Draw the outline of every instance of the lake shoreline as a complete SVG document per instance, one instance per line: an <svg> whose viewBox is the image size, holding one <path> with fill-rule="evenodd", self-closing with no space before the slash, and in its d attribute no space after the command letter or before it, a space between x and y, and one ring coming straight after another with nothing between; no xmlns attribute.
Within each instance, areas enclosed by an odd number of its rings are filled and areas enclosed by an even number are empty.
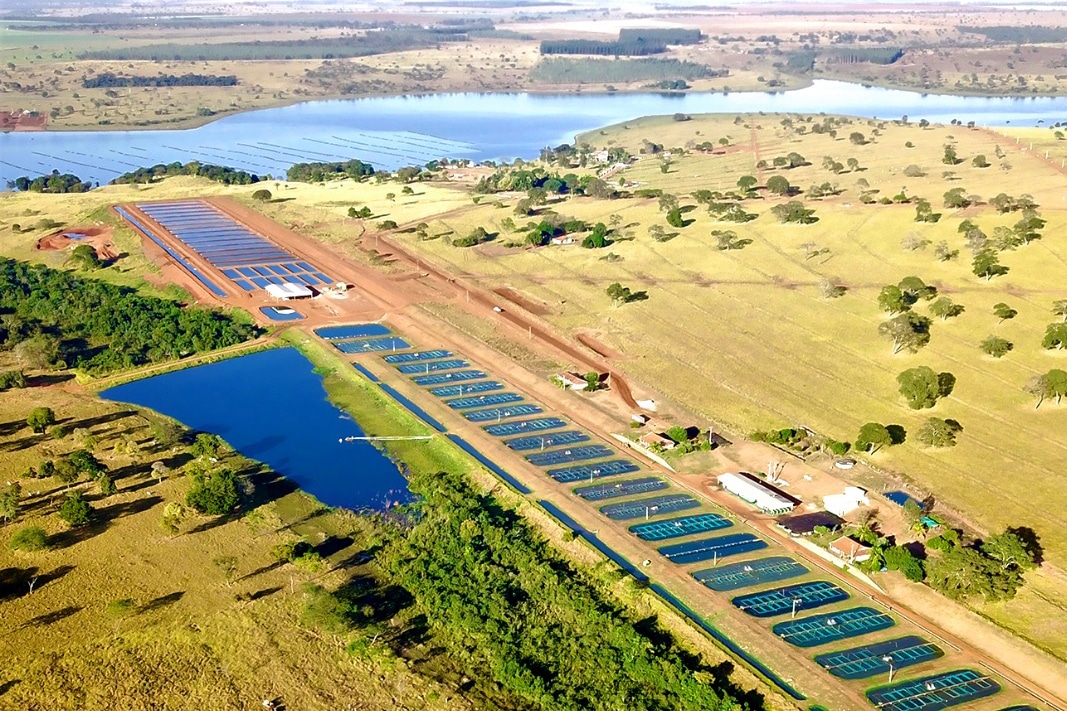
<svg viewBox="0 0 1067 711"><path fill-rule="evenodd" d="M43 130L23 131L4 131L0 133L64 133L85 132L89 133L132 132L167 130L194 130L230 117L318 102L351 101L396 98L415 98L473 93L478 94L503 95L572 96L582 95L597 96L636 95L654 93L682 96L698 95L765 94L769 95L786 94L809 88L818 80L836 82L866 89L881 89L911 93L918 97L937 96L983 99L1051 99L1067 97L1067 92L1018 95L996 95L943 88L921 89L889 83L858 82L830 77L804 77L802 81L788 87L763 90L749 88L722 90L656 92L646 87L609 91L602 89L587 89L580 85L556 85L548 88L532 87L469 91L460 88L421 92L378 92L356 95L330 94L307 98L280 100L256 107L216 113L210 116L197 116L179 120L142 123L115 123L80 126L56 126L48 123Z"/></svg>

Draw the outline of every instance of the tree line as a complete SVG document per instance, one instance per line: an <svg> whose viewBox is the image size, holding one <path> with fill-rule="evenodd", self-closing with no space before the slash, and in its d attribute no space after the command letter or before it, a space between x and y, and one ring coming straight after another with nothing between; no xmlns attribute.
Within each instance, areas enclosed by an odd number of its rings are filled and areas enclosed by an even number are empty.
<svg viewBox="0 0 1067 711"><path fill-rule="evenodd" d="M92 189L92 182L84 181L77 176L69 173L60 174L58 170L53 170L50 174L33 177L23 176L7 182L7 187L12 190L48 193L81 193Z"/></svg>
<svg viewBox="0 0 1067 711"><path fill-rule="evenodd" d="M83 88L146 87L178 87L201 86L234 86L238 83L236 75L223 75L187 73L182 75L164 74L150 77L140 76L122 76L109 72L83 79L82 84Z"/></svg>
<svg viewBox="0 0 1067 711"><path fill-rule="evenodd" d="M606 41L581 39L567 39L563 40L542 40L540 44L540 54L545 55L561 55L624 56L643 56L667 52L667 45L661 42L636 39L624 41L620 40L610 40Z"/></svg>
<svg viewBox="0 0 1067 711"><path fill-rule="evenodd" d="M334 179L351 178L357 181L374 175L375 171L372 165L356 159L342 162L313 162L293 164L287 171L286 176L288 181L313 182L320 182Z"/></svg>
<svg viewBox="0 0 1067 711"><path fill-rule="evenodd" d="M130 184L141 183L148 184L167 177L182 175L204 177L226 185L244 185L258 183L261 179L258 175L227 166L220 166L192 161L187 163L175 162L168 164L157 164L153 166L138 168L123 174L112 180L110 184Z"/></svg>
<svg viewBox="0 0 1067 711"><path fill-rule="evenodd" d="M230 314L202 308L183 307L176 302L137 294L134 290L35 264L0 257L0 349L13 349L17 357L29 367L40 369L70 367L95 375L218 349L245 341L257 335L255 327L237 322Z"/></svg>

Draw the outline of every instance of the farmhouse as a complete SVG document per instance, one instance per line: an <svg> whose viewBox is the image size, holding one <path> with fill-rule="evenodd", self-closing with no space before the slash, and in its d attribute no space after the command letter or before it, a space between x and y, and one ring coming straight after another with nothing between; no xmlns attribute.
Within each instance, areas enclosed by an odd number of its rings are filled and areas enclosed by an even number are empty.
<svg viewBox="0 0 1067 711"><path fill-rule="evenodd" d="M264 288L273 298L285 301L294 299L309 298L313 297L313 292L306 286L289 282L284 282L281 284L269 284Z"/></svg>
<svg viewBox="0 0 1067 711"><path fill-rule="evenodd" d="M561 235L563 236L552 237L550 240L550 244L559 246L560 245L570 245L575 243L576 241L575 237L571 235Z"/></svg>
<svg viewBox="0 0 1067 711"><path fill-rule="evenodd" d="M832 542L829 546L830 552L840 558L850 563L856 563L865 561L869 559L871 554L871 548L860 542L847 536L842 536Z"/></svg>
<svg viewBox="0 0 1067 711"><path fill-rule="evenodd" d="M718 484L725 490L754 505L761 510L769 513L780 514L790 511L796 506L796 501L766 485L736 473L725 473L717 477Z"/></svg>

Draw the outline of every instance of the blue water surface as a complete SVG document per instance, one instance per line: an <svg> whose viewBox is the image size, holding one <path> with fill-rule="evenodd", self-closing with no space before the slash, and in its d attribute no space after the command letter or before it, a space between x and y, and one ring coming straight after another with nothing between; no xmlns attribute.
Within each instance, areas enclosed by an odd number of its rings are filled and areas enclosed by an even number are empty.
<svg viewBox="0 0 1067 711"><path fill-rule="evenodd" d="M101 398L146 407L176 419L191 429L218 434L245 457L263 462L327 505L357 510L368 509L382 510L414 498L397 466L367 441L339 442L342 438L364 434L356 422L329 402L320 377L314 373L312 364L293 348L279 348L144 379L104 390Z"/></svg>
<svg viewBox="0 0 1067 711"><path fill-rule="evenodd" d="M650 115L765 112L828 113L877 118L948 123L953 119L985 126L1050 124L1067 119L1067 97L994 97L937 95L863 86L839 81L817 80L805 88L783 92L584 94L461 93L313 101L228 116L198 128L182 130L13 132L0 134L0 188L15 177L39 175L57 169L102 184L133 168L171 162L197 160L280 177L293 163L357 158L389 170L445 157L478 161L536 157L541 147L572 142L578 132Z"/></svg>

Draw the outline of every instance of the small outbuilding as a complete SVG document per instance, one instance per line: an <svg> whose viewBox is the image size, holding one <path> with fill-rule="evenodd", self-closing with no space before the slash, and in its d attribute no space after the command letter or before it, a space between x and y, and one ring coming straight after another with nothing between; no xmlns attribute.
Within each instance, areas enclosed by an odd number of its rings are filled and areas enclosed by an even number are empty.
<svg viewBox="0 0 1067 711"><path fill-rule="evenodd" d="M832 542L829 546L830 552L836 556L850 563L856 563L863 562L869 559L872 551L870 547L848 536L842 536Z"/></svg>
<svg viewBox="0 0 1067 711"><path fill-rule="evenodd" d="M296 299L309 298L313 297L313 292L307 286L290 282L284 282L281 284L267 284L265 288L269 295L274 298L285 301Z"/></svg>
<svg viewBox="0 0 1067 711"><path fill-rule="evenodd" d="M855 486L847 486L843 493L827 495L823 499L823 505L826 510L843 518L853 511L863 506L869 506L870 502L865 489Z"/></svg>
<svg viewBox="0 0 1067 711"><path fill-rule="evenodd" d="M555 376L556 380L566 389L582 391L588 387L588 381L583 377L576 373L568 371L560 373Z"/></svg>

